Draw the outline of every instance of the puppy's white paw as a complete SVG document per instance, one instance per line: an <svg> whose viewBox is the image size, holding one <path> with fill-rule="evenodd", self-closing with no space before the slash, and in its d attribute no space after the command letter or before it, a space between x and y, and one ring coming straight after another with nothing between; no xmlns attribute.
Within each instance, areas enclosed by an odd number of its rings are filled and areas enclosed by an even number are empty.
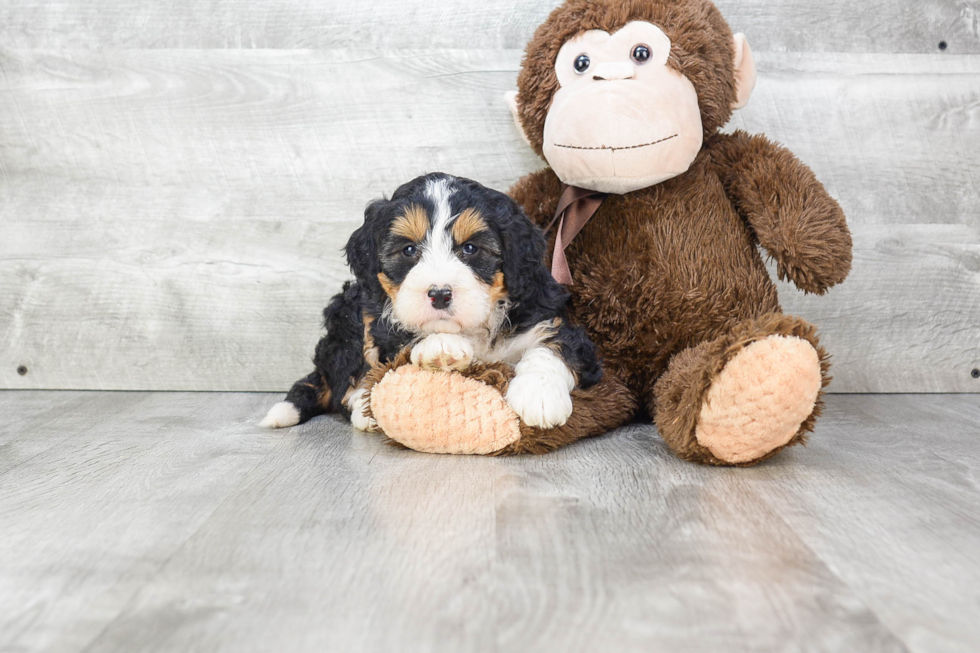
<svg viewBox="0 0 980 653"><path fill-rule="evenodd" d="M565 424L573 410L571 397L565 379L557 375L535 374L516 375L510 383L506 397L508 403L527 425L542 428L551 428Z"/></svg>
<svg viewBox="0 0 980 653"><path fill-rule="evenodd" d="M469 367L474 355L473 347L469 340L459 335L443 333L437 333L428 336L414 347L411 353L411 362L423 368L443 370L461 370Z"/></svg>
<svg viewBox="0 0 980 653"><path fill-rule="evenodd" d="M576 386L574 377L562 358L555 352L546 347L535 347L525 352L515 369L516 374L509 384L506 398L509 405L530 427L551 428L565 424L572 411L571 390Z"/></svg>
<svg viewBox="0 0 980 653"><path fill-rule="evenodd" d="M276 404L270 409L265 417L259 424L259 426L269 428L281 428L293 426L299 423L300 419L300 415L298 409L290 402L284 401Z"/></svg>
<svg viewBox="0 0 980 653"><path fill-rule="evenodd" d="M366 395L367 391L363 389L358 389L351 394L347 404L351 412L351 422L354 427L359 430L369 432L377 432L379 429L377 423L374 419L367 417L364 413L367 399Z"/></svg>

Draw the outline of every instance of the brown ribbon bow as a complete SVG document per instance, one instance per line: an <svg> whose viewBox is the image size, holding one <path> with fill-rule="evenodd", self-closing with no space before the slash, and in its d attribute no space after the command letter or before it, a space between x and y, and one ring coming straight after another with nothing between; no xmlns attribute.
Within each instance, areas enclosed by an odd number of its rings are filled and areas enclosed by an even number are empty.
<svg viewBox="0 0 980 653"><path fill-rule="evenodd" d="M573 281L564 250L579 233L598 210L606 197L605 193L563 184L555 216L546 229L549 232L555 222L559 221L552 261L552 275L559 284L572 285Z"/></svg>

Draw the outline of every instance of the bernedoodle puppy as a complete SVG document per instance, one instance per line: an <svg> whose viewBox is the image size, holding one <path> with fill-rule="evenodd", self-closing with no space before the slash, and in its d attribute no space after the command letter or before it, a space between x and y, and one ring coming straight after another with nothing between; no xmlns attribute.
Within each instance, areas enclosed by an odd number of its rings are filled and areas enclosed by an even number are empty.
<svg viewBox="0 0 980 653"><path fill-rule="evenodd" d="M294 426L322 413L340 412L362 431L376 428L365 412L365 389L362 382L373 366L390 362L406 348L411 348L411 362L427 369L460 370L475 362L510 364L516 373L507 390L506 401L528 426L546 428L564 425L572 411L571 390L595 385L602 376L595 349L582 328L569 324L566 313L568 294L544 266L545 237L510 197L469 180L435 172L401 185L390 199L377 199L366 208L364 224L352 234L346 246L347 260L355 276L324 310L326 333L315 348L315 371L295 383L283 402L274 405L260 424L275 428Z"/></svg>

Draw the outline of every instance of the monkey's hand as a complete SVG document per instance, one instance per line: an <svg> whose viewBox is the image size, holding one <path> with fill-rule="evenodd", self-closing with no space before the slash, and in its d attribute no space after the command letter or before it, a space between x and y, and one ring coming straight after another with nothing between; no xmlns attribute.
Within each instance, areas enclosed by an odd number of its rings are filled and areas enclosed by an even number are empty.
<svg viewBox="0 0 980 653"><path fill-rule="evenodd" d="M852 241L843 211L811 171L789 151L758 135L752 136L739 130L730 135L719 135L709 146L729 197L740 214L751 226L759 242L776 261L779 279L792 281L798 287L808 293L823 294L832 286L842 281L850 271L852 258Z"/></svg>

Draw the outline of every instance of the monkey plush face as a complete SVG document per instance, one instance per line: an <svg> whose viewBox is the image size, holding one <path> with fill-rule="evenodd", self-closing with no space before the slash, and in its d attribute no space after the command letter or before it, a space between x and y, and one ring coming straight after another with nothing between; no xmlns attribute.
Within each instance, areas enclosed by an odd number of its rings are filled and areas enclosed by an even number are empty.
<svg viewBox="0 0 980 653"><path fill-rule="evenodd" d="M746 103L755 83L755 70L750 51L743 35L734 35L710 0L569 0L554 10L528 45L518 81L519 92L508 95L508 102L527 142L544 157L562 182L591 190L620 194L655 185L686 172L701 150L703 139L727 123L732 111Z"/></svg>
<svg viewBox="0 0 980 653"><path fill-rule="evenodd" d="M660 28L647 22L634 21L612 34L602 30L589 30L566 42L559 51L554 70L560 86L554 96L544 127L543 154L557 175L568 184L594 190L623 193L657 184L685 172L700 151L704 138L696 90L688 79L667 65L671 42Z"/></svg>

